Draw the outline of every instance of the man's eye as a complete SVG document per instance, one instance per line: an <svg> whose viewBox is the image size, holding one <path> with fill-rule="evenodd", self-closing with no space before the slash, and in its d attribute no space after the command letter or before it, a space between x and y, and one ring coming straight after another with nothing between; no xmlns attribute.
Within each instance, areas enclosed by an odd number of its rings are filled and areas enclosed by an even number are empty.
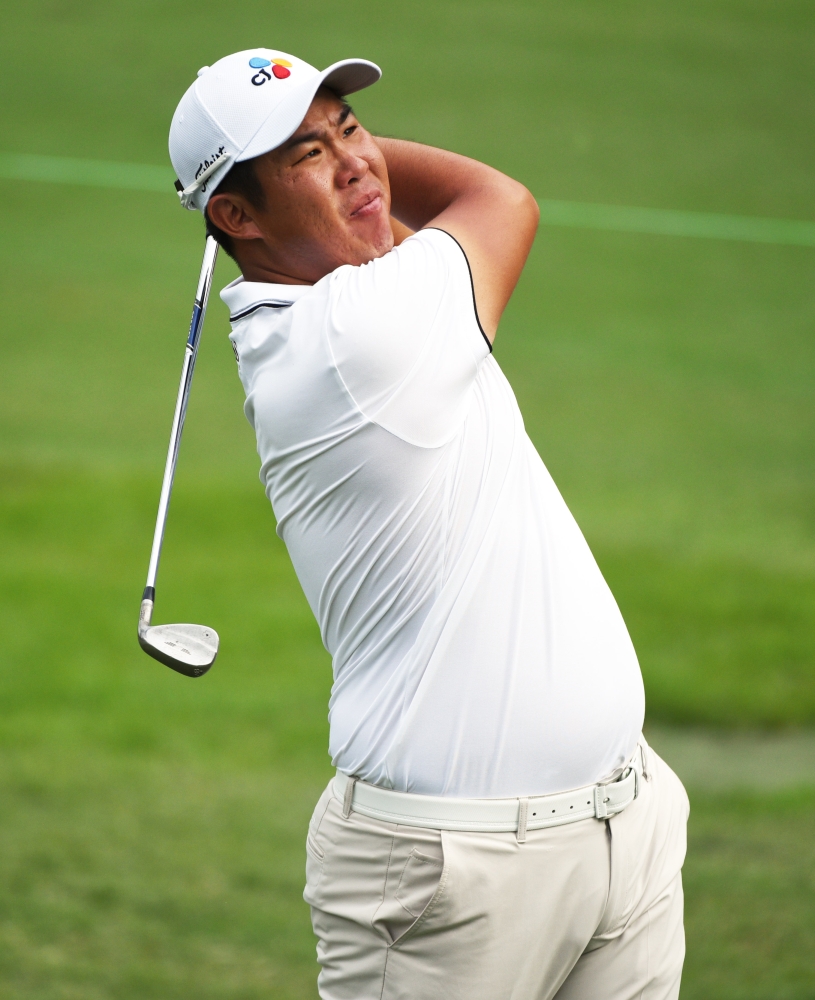
<svg viewBox="0 0 815 1000"><path fill-rule="evenodd" d="M353 125L346 128L343 133L344 138L350 135L356 130L358 126Z"/></svg>

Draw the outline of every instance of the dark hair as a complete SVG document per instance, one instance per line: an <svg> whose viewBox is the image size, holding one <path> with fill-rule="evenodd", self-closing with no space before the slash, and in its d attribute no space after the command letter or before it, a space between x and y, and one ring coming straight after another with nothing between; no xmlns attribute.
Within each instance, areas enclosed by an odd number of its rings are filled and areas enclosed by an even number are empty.
<svg viewBox="0 0 815 1000"><path fill-rule="evenodd" d="M220 182L213 193L228 193L239 194L246 198L253 207L262 210L265 206L265 193L254 168L255 158L235 163ZM230 257L237 262L235 255L235 241L227 234L220 229L209 219L208 206L204 213L207 235L213 237Z"/></svg>

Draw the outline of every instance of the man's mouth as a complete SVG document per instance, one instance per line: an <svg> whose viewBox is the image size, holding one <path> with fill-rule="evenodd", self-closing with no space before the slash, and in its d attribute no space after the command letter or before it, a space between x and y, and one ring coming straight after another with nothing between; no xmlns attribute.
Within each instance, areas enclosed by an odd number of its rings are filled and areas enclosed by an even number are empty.
<svg viewBox="0 0 815 1000"><path fill-rule="evenodd" d="M378 214L382 208L382 198L379 193L375 192L366 196L362 201L351 213L351 218L363 218Z"/></svg>

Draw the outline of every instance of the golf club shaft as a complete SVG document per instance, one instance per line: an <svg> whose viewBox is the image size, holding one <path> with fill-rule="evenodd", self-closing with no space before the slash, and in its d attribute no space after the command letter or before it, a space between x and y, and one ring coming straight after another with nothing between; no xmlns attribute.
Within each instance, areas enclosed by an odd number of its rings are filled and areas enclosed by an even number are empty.
<svg viewBox="0 0 815 1000"><path fill-rule="evenodd" d="M142 602L141 625L150 625L155 595L155 586L173 483L201 333L203 327L219 244L211 237L207 237L185 353L160 496L156 523L145 589Z"/></svg>

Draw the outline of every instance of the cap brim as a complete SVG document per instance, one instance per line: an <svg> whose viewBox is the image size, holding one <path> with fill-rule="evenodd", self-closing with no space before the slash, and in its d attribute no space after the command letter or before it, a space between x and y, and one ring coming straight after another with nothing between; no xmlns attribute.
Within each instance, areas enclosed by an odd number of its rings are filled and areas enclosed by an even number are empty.
<svg viewBox="0 0 815 1000"><path fill-rule="evenodd" d="M307 113L317 91L322 86L327 86L343 97L361 90L377 82L382 75L379 67L374 63L360 59L348 59L333 64L307 81L291 93L284 103L277 107L235 160L244 161L259 156L276 148L286 141L299 127Z"/></svg>
<svg viewBox="0 0 815 1000"><path fill-rule="evenodd" d="M366 88L375 83L382 77L381 69L375 64L366 60L351 59L338 62L329 67L320 74L322 78L321 84L329 87L335 91L341 96L346 96Z"/></svg>

